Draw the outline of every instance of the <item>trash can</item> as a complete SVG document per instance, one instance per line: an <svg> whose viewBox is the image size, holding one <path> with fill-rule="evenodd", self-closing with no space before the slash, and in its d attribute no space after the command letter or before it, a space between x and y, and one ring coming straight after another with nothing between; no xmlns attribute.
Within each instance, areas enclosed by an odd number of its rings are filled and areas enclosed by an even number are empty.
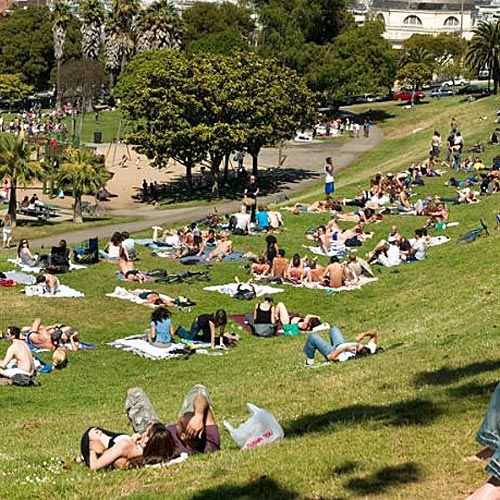
<svg viewBox="0 0 500 500"><path fill-rule="evenodd" d="M102 132L95 132L93 133L94 139L94 143L98 144L102 143Z"/></svg>

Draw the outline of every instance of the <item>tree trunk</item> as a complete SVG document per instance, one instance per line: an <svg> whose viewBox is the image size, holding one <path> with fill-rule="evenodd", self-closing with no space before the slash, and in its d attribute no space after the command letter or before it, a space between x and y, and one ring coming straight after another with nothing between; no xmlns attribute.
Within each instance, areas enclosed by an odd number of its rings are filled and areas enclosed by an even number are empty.
<svg viewBox="0 0 500 500"><path fill-rule="evenodd" d="M76 195L75 193L74 202L73 223L81 224L83 223L82 208L82 200L81 195Z"/></svg>
<svg viewBox="0 0 500 500"><path fill-rule="evenodd" d="M191 191L193 187L192 168L192 164L191 166L190 164L185 166L186 170L186 181L188 186Z"/></svg>
<svg viewBox="0 0 500 500"><path fill-rule="evenodd" d="M211 164L210 168L212 173L213 179L212 193L219 199L220 193L220 171L219 167L224 157L215 156L217 157L211 157Z"/></svg>
<svg viewBox="0 0 500 500"><path fill-rule="evenodd" d="M253 151L251 152L252 160L252 174L256 176L257 176L258 172L258 158L260 147L259 150Z"/></svg>
<svg viewBox="0 0 500 500"><path fill-rule="evenodd" d="M13 177L10 181L11 185L10 186L10 194L8 212L11 218L12 227L16 227L17 217L16 209L17 207L17 179Z"/></svg>
<svg viewBox="0 0 500 500"><path fill-rule="evenodd" d="M225 155L224 162L224 172L223 177L224 183L226 183L228 179L229 166L230 158L230 153L228 153Z"/></svg>
<svg viewBox="0 0 500 500"><path fill-rule="evenodd" d="M61 109L62 105L62 97L60 91L60 73L61 61L59 58L57 61L57 65L56 72L57 70L56 83L56 107L57 109Z"/></svg>

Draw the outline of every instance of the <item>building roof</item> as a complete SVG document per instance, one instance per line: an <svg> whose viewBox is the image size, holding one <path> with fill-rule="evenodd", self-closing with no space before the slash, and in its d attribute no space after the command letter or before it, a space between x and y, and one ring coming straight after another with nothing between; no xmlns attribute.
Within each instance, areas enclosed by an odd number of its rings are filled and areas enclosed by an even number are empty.
<svg viewBox="0 0 500 500"><path fill-rule="evenodd" d="M431 10L454 11L459 11L463 9L468 11L474 9L474 4L473 0L374 0L372 6L376 10L391 10L391 9L415 11L420 10Z"/></svg>

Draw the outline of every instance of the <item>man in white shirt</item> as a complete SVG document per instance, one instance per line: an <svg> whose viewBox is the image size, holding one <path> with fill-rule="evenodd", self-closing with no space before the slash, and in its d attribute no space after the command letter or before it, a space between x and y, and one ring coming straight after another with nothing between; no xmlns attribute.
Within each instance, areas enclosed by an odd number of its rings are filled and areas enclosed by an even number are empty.
<svg viewBox="0 0 500 500"><path fill-rule="evenodd" d="M304 346L303 351L306 356L306 366L310 366L314 364L314 357L317 350L325 357L327 361L338 362L343 362L354 357L361 357L376 353L377 348L378 338L378 332L374 330L358 334L355 342L347 342L344 338L342 333L337 326L333 326L329 332L330 344L326 341L317 333L311 333L308 337ZM361 342L366 339L365 343Z"/></svg>
<svg viewBox="0 0 500 500"><path fill-rule="evenodd" d="M427 248L427 244L423 236L423 232L420 228L415 231L415 239L412 245L411 252L408 260L410 261L415 260L420 261L426 259Z"/></svg>
<svg viewBox="0 0 500 500"><path fill-rule="evenodd" d="M236 221L233 231L235 231L240 234L247 234L250 229L250 222L251 218L250 214L246 212L246 207L242 207L241 212L233 215Z"/></svg>

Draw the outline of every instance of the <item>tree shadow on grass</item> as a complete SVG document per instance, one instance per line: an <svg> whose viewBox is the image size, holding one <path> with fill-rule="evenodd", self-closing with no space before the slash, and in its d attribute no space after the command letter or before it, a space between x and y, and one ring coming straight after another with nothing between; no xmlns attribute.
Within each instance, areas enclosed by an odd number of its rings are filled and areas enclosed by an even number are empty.
<svg viewBox="0 0 500 500"><path fill-rule="evenodd" d="M342 426L349 427L369 421L375 421L385 425L399 426L414 425L428 425L442 413L442 409L431 401L418 399L383 405L354 405L330 411L323 414L308 414L288 423L285 427L285 436L300 436L314 432L320 432L324 430L330 431Z"/></svg>
<svg viewBox="0 0 500 500"><path fill-rule="evenodd" d="M473 383L466 384L458 387L454 387L447 390L447 393L451 396L455 398L487 397L489 398L495 389L499 382L495 381L490 383L481 384Z"/></svg>
<svg viewBox="0 0 500 500"><path fill-rule="evenodd" d="M420 372L415 378L414 383L417 388L424 385L449 385L460 380L460 379L480 374L488 371L492 371L500 369L500 360L485 360L487 361L476 362L456 368L443 367L434 371Z"/></svg>
<svg viewBox="0 0 500 500"><path fill-rule="evenodd" d="M332 468L332 474L335 475L346 475L351 473L359 469L360 465L359 462L351 461L347 461L345 462Z"/></svg>
<svg viewBox="0 0 500 500"><path fill-rule="evenodd" d="M351 478L344 486L359 495L380 494L391 488L405 484L418 481L421 476L421 471L419 465L412 462L408 462L397 466L388 466L383 468L364 478Z"/></svg>
<svg viewBox="0 0 500 500"><path fill-rule="evenodd" d="M191 498L194 500L208 500L212 499L216 500L225 499L256 499L264 498L284 500L294 500L300 498L297 493L286 489L279 485L274 479L263 476L256 480L240 485L223 485L204 490L195 494Z"/></svg>

